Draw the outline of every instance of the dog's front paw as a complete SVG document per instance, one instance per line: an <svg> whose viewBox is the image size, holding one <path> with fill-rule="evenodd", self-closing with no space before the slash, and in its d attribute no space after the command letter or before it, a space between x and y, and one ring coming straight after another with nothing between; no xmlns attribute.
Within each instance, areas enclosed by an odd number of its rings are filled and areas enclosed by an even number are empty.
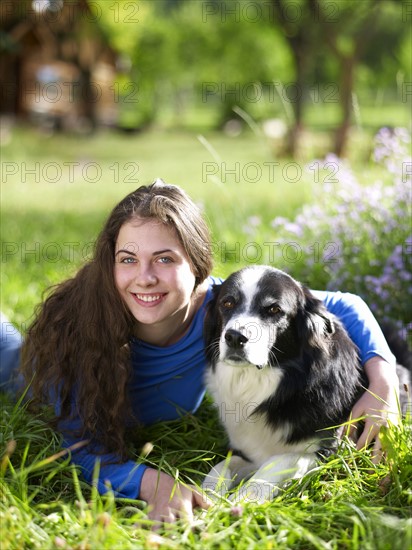
<svg viewBox="0 0 412 550"><path fill-rule="evenodd" d="M227 479L222 478L218 478L214 475L208 474L202 484L202 489L206 494L207 497L212 500L218 500L225 497L230 489L230 484Z"/></svg>
<svg viewBox="0 0 412 550"><path fill-rule="evenodd" d="M279 490L277 486L267 481L251 479L235 491L229 498L233 502L237 504L243 502L259 504L272 500L277 494Z"/></svg>
<svg viewBox="0 0 412 550"><path fill-rule="evenodd" d="M225 498L226 495L233 486L233 479L231 479L231 472L227 465L227 461L222 461L210 470L210 471L206 476L202 483L202 489L206 492L208 497L213 499L221 498Z"/></svg>

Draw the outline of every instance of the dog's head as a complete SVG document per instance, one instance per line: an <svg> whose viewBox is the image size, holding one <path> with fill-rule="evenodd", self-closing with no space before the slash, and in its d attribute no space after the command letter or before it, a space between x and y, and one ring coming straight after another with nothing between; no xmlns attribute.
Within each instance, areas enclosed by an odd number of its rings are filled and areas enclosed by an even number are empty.
<svg viewBox="0 0 412 550"><path fill-rule="evenodd" d="M267 266L251 266L234 273L221 285L214 288L214 297L208 307L205 323L205 335L206 353L209 363L213 366L218 360L236 366L253 365L260 369L268 365L275 366L288 360L300 357L309 349L327 353L331 334L334 332L334 324L326 309L308 290L283 271Z"/></svg>

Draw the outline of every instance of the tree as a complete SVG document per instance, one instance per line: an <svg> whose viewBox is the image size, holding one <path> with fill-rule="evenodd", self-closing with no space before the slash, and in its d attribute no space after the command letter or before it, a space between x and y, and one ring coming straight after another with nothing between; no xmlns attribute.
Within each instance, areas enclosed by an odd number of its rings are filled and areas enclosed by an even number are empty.
<svg viewBox="0 0 412 550"><path fill-rule="evenodd" d="M325 45L329 53L330 65L335 68L334 74L340 93L341 120L335 134L334 152L340 156L344 154L349 129L351 125L353 94L356 83L356 70L363 63L368 63L375 69L380 69L384 59L394 58L408 29L405 6L409 0L363 0L359 2L348 0L272 0L273 14L273 24L279 25L290 48L294 62L295 82L298 91L293 102L294 122L290 132L287 152L294 157L299 145L299 139L303 125L305 101L305 91L314 75L325 75L325 70L322 66Z"/></svg>
<svg viewBox="0 0 412 550"><path fill-rule="evenodd" d="M311 13L326 44L338 63L338 76L340 95L341 121L335 135L334 151L339 157L344 154L351 123L353 96L356 79L356 69L362 61L374 52L374 63L379 64L385 55L392 54L398 46L406 28L402 23L402 2L395 0L363 0L357 3L347 2L341 2L336 5L340 8L336 11L336 16L332 19L328 17L327 10L328 3L324 0L307 0ZM383 40L385 33L387 40Z"/></svg>
<svg viewBox="0 0 412 550"><path fill-rule="evenodd" d="M295 75L295 81L297 92L292 102L291 100L294 116L293 126L290 130L286 152L290 156L295 157L298 149L300 136L303 128L303 120L305 93L308 77L312 67L314 56L314 50L317 43L317 32L315 27L312 23L308 6L304 0L291 2L288 0L272 0L273 12L273 23L280 26L284 37L290 48L293 61Z"/></svg>
<svg viewBox="0 0 412 550"><path fill-rule="evenodd" d="M253 95L253 84L258 88L264 82L270 83L274 77L281 80L290 77L290 55L279 32L273 32L263 17L258 24L245 18L225 14L226 2L216 1L216 9L206 14L203 3L196 0L175 2L162 0L152 3L150 11L140 25L133 48L129 50L135 77L139 83L139 88L153 103L153 109L162 104L174 105L176 117L181 121L186 101L191 97L201 101L203 107L212 106L219 111L220 124L235 116L233 107L240 107L247 111L253 107L254 98L247 97L249 92ZM121 40L122 31L117 27L116 32ZM242 2L247 6L251 2Z"/></svg>

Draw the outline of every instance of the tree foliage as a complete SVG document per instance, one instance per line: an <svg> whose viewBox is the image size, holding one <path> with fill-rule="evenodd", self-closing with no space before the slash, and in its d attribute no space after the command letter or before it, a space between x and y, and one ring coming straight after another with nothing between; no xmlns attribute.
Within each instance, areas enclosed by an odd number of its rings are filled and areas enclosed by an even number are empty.
<svg viewBox="0 0 412 550"><path fill-rule="evenodd" d="M282 117L280 101L273 101L267 110L256 109L256 98L251 93L255 84L262 97L270 86L273 100L273 90L288 88L293 91L292 97L286 97L289 114L293 112L290 153L295 152L293 143L305 121L304 110L310 98L309 90L316 84L333 82L339 87L342 116L341 135L351 123L352 93L363 89L398 90L407 85L411 77L411 29L412 10L410 0L244 0L30 0L6 2L1 11L3 26L20 18L23 24L29 13L55 13L59 10L78 14L82 24L78 27L93 40L103 32L107 42L119 55L119 75L117 85L122 101L122 112L135 118L131 125L141 125L155 118L157 110L167 105L175 105L177 112L182 112L189 101L201 107L212 106L219 110L221 122L233 116L233 107L239 107L254 117ZM0 37L4 50L9 51L12 37L7 30ZM85 16L85 2L95 17ZM59 36L60 29L55 23L52 30Z"/></svg>
<svg viewBox="0 0 412 550"><path fill-rule="evenodd" d="M101 10L101 26L111 44L126 61L123 76L139 87L139 110L145 113L143 118L152 119L162 104L177 104L182 109L189 98L201 104L211 102L220 109L222 121L230 117L235 105L253 113L253 101L242 92L247 85L254 83L260 86L277 83L286 84L295 82L300 91L299 100L290 101L297 128L303 124L305 106L309 97L308 91L314 83L335 83L339 88L342 111L341 131L346 132L351 120L351 98L354 90L371 88L394 89L410 78L410 7L407 0L364 0L360 2L349 0L219 0L201 1L197 0L115 1L98 0L90 3ZM209 83L209 90L214 89L214 99L204 95ZM342 151L343 145L337 137L336 149ZM274 109L271 116L280 116Z"/></svg>

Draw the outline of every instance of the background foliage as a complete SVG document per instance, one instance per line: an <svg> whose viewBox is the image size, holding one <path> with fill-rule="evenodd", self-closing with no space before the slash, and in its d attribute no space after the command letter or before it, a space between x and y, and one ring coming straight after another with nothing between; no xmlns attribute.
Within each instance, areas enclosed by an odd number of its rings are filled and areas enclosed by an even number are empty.
<svg viewBox="0 0 412 550"><path fill-rule="evenodd" d="M125 126L139 127L164 120L165 111L171 113L173 123L184 125L188 111L194 108L208 113L209 124L219 127L231 118L237 118L232 108L240 107L255 119L280 118L289 128L291 138L285 147L287 153L295 155L298 151L300 131L308 122L307 107L310 103L333 104L341 110L333 124L336 130L334 149L340 155L345 151L349 125L359 121L358 104L381 104L389 100L410 103L408 84L411 80L410 47L410 3L406 0L365 0L358 2L343 0L234 0L224 1L164 0L136 2L136 12L128 0L119 0L115 5L99 0L91 5L99 8L100 21L108 40L128 62L122 78L134 83L139 89L138 104L132 106L125 97L123 120ZM379 130L375 122L373 131Z"/></svg>

